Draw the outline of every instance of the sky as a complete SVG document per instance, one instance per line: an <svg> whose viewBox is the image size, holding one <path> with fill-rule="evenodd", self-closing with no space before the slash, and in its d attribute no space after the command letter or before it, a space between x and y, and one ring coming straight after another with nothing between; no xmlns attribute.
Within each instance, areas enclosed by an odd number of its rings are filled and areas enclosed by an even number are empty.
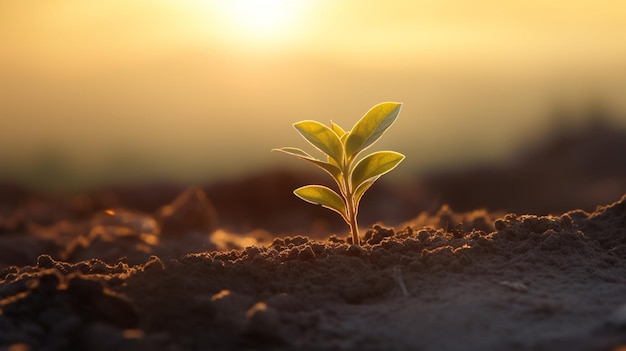
<svg viewBox="0 0 626 351"><path fill-rule="evenodd" d="M563 124L564 120L553 118L557 111L569 126L583 123L586 109L598 102L614 112L616 123L626 124L626 4L617 0L424 0L402 1L344 0L21 0L0 0L0 180L48 189L83 189L110 183L153 181L201 182L243 176L274 167L300 167L299 161L269 150L284 146L309 147L290 125L305 118L337 123L348 129L373 105L385 101L401 101L404 107L396 123L373 149L392 149L408 156L394 177L408 177L434 169L509 158L515 150Z"/></svg>

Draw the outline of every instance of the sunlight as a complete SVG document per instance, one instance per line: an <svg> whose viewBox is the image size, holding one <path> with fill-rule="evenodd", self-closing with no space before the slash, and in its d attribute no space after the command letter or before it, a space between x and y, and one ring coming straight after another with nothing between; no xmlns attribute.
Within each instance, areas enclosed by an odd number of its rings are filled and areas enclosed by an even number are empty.
<svg viewBox="0 0 626 351"><path fill-rule="evenodd" d="M220 33L240 39L265 44L272 42L281 41L289 37L294 35L299 20L305 12L303 8L306 1L278 0L215 0L213 8L220 19L222 29L227 33Z"/></svg>

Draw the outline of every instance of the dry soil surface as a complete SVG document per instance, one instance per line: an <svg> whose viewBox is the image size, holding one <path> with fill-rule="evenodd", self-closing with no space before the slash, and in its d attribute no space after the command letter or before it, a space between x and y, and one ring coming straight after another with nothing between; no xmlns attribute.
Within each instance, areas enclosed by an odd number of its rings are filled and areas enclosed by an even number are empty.
<svg viewBox="0 0 626 351"><path fill-rule="evenodd" d="M211 213L197 188L183 195L187 213L206 211L205 220L193 221L184 236L156 230L176 222L176 208L163 208L153 217L113 211L97 214L87 223L56 224L53 229L28 229L39 234L27 241L13 234L0 233L2 253L0 264L0 350L460 350L626 350L626 196L612 204L597 208L592 214L577 209L555 217L482 212L456 213L444 206L434 215L423 214L393 229L377 224L365 232L361 248L335 236L322 240L301 236L274 238L266 233L250 233L249 237L236 236L221 230L207 232ZM38 251L47 252L26 265L10 264ZM90 234L78 237L70 235L78 226Z"/></svg>

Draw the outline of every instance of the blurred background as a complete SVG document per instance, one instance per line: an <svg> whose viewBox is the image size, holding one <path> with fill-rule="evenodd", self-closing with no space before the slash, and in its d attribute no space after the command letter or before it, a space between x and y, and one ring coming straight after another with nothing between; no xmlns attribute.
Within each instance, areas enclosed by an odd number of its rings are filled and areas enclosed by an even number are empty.
<svg viewBox="0 0 626 351"><path fill-rule="evenodd" d="M271 148L285 146L308 147L290 125L302 119L331 120L348 128L375 104L384 101L403 101L401 116L376 148L397 150L407 155L405 163L386 178L391 181L436 170L509 160L516 151L534 144L554 132L585 127L596 108L604 108L606 121L623 128L626 121L626 3L618 0L523 1L465 0L374 1L368 0L135 0L70 0L40 1L0 1L0 179L46 190L80 190L126 182L165 181L188 183L230 179L278 167L310 167L284 155L269 152Z"/></svg>

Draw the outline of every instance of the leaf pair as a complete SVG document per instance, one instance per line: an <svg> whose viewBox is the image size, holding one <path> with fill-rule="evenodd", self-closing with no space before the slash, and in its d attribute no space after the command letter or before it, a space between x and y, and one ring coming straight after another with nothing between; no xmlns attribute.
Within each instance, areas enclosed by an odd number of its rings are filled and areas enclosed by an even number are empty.
<svg viewBox="0 0 626 351"><path fill-rule="evenodd" d="M295 123L294 127L302 137L317 149L326 155L325 160L315 158L299 148L286 147L273 150L286 153L312 163L321 168L332 176L339 187L339 194L330 188L319 185L310 185L299 188L294 191L295 195L306 201L326 207L339 213L350 226L353 234L353 242L358 243L358 229L356 219L359 204L363 195L380 176L392 170L404 159L404 155L391 151L382 151L373 153L356 162L358 156L382 137L384 133L395 121L401 109L401 103L386 102L376 105L371 109L348 131L331 122L330 127L316 121L308 120Z"/></svg>

